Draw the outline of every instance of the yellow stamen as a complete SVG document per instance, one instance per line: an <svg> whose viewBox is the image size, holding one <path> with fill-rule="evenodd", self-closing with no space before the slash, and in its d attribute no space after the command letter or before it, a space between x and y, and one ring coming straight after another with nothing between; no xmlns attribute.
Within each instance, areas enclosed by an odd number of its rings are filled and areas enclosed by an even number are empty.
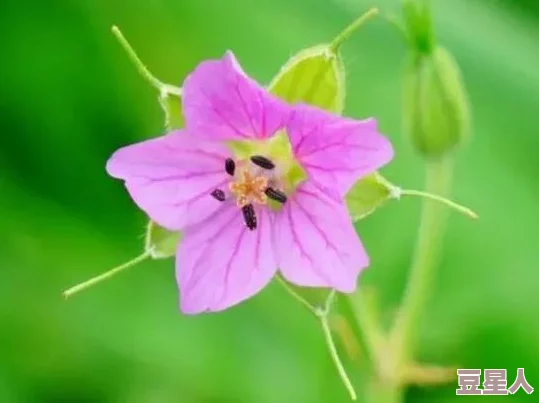
<svg viewBox="0 0 539 403"><path fill-rule="evenodd" d="M242 172L241 178L229 184L229 189L236 197L238 206L243 207L250 203L267 204L267 197L264 192L268 185L268 181L266 177L260 176L254 176L248 171L246 170Z"/></svg>

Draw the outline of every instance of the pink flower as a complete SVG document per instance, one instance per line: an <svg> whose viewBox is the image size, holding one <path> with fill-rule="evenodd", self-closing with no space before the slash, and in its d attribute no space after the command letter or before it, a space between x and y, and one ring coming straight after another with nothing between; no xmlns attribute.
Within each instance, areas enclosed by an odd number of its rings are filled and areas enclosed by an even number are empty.
<svg viewBox="0 0 539 403"><path fill-rule="evenodd" d="M135 202L151 219L168 229L184 233L176 255L176 276L180 291L180 306L184 313L193 314L205 311L219 311L238 303L259 292L279 270L287 280L301 286L334 288L342 292L354 292L359 271L369 265L369 259L354 229L343 200L345 194L356 181L390 161L393 155L391 143L377 132L375 120L358 121L337 116L313 107L302 105L290 106L273 96L244 73L232 53L228 51L222 59L203 62L185 79L182 98L186 129L118 149L107 163L108 174L125 181L126 188ZM252 153L244 156L237 152L238 144ZM289 148L282 147L284 138Z"/></svg>

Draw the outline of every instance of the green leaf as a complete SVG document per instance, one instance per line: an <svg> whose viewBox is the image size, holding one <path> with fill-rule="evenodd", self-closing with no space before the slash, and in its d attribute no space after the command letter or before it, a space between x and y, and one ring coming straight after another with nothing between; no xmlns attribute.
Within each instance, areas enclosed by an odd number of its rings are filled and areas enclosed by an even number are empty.
<svg viewBox="0 0 539 403"><path fill-rule="evenodd" d="M332 50L329 45L319 45L301 51L290 59L281 69L268 87L269 92L290 103L304 102L335 113L342 113L345 95L345 86L344 69L340 55Z"/></svg>
<svg viewBox="0 0 539 403"><path fill-rule="evenodd" d="M159 97L159 102L165 114L165 126L166 130L170 130L177 129L184 127L184 120L182 112L182 108L181 97L179 94L166 91L166 85L162 91Z"/></svg>
<svg viewBox="0 0 539 403"><path fill-rule="evenodd" d="M150 220L147 229L145 244L145 249L153 259L159 259L171 257L175 255L178 243L179 243L182 237L181 232L172 232L162 227Z"/></svg>
<svg viewBox="0 0 539 403"><path fill-rule="evenodd" d="M348 193L345 198L351 216L354 221L360 220L373 212L379 206L392 197L392 192L395 188L392 184L382 177L379 173L375 172L357 182Z"/></svg>

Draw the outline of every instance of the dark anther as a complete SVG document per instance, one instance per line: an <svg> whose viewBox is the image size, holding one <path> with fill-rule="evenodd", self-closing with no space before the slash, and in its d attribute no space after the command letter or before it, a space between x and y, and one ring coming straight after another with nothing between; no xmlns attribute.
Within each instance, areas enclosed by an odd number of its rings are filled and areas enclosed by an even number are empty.
<svg viewBox="0 0 539 403"><path fill-rule="evenodd" d="M233 159L229 158L228 157L225 161L225 170L229 175L234 176L235 170L235 163Z"/></svg>
<svg viewBox="0 0 539 403"><path fill-rule="evenodd" d="M256 229L257 225L257 219L255 213L254 208L252 204L249 204L243 207L242 206L242 210L244 221L247 227L251 230L252 230Z"/></svg>
<svg viewBox="0 0 539 403"><path fill-rule="evenodd" d="M215 189L211 194L215 199L222 202L225 201L225 197L226 198L225 194L222 190L218 189Z"/></svg>
<svg viewBox="0 0 539 403"><path fill-rule="evenodd" d="M281 203L283 204L287 201L287 197L284 193L279 190L268 187L265 191L266 196L271 199Z"/></svg>
<svg viewBox="0 0 539 403"><path fill-rule="evenodd" d="M275 166L273 162L264 156L258 155L251 157L251 161L258 166L269 170L275 168Z"/></svg>

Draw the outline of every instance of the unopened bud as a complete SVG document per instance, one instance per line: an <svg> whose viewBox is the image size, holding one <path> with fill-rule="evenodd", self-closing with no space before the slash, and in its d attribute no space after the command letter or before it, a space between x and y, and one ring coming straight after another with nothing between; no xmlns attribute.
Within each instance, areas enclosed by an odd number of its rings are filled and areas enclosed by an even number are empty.
<svg viewBox="0 0 539 403"><path fill-rule="evenodd" d="M404 100L403 109L404 129L409 135L415 148L421 153L430 157L436 157L448 152L463 141L468 136L470 121L470 110L466 92L458 65L450 53L442 47L436 47L429 55L423 55L413 54L405 73L404 82Z"/></svg>

